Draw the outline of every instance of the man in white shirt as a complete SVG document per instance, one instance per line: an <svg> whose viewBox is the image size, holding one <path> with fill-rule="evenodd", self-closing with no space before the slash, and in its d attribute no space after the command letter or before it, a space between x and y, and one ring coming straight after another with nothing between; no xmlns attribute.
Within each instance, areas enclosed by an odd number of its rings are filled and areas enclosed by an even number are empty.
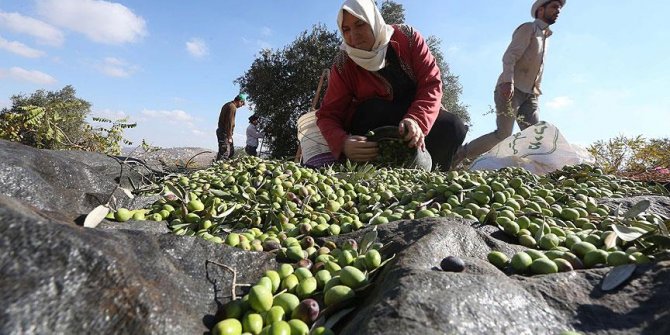
<svg viewBox="0 0 670 335"><path fill-rule="evenodd" d="M257 150L259 138L260 139L264 137L264 133L259 131L257 127L259 117L255 115L251 115L249 118L249 125L246 130L246 143L245 152L249 155L253 156L257 156Z"/></svg>
<svg viewBox="0 0 670 335"><path fill-rule="evenodd" d="M521 130L538 123L538 98L541 93L540 86L543 71L544 59L547 47L547 39L552 33L548 26L554 24L567 0L538 0L532 5L531 14L536 20L521 25L515 30L512 40L503 57L503 70L498 79L494 93L494 99L496 107L496 123L497 127L495 131L484 135L459 148L455 160L454 166L464 159L472 159L488 151L504 139L512 135L515 120Z"/></svg>

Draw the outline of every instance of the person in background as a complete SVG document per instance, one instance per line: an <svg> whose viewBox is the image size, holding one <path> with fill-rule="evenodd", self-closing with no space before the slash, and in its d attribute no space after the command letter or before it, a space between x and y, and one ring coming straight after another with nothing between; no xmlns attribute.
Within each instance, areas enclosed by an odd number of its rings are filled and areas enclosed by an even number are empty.
<svg viewBox="0 0 670 335"><path fill-rule="evenodd" d="M503 56L503 70L498 79L494 93L494 98L496 109L496 130L482 136L459 148L455 160L455 165L464 159L472 159L488 151L504 139L512 135L515 119L521 131L539 122L538 111L538 97L542 92L540 87L543 71L548 39L553 33L548 27L555 23L561 10L565 6L566 0L536 0L531 8L531 14L536 20L522 24L514 31L512 40Z"/></svg>
<svg viewBox="0 0 670 335"><path fill-rule="evenodd" d="M257 151L259 140L265 136L265 134L259 131L257 127L258 122L259 118L256 114L249 116L249 124L246 130L246 141L245 152L249 155L254 156L258 155Z"/></svg>
<svg viewBox="0 0 670 335"><path fill-rule="evenodd" d="M441 105L442 91L441 73L434 57L420 33L408 25L387 25L373 0L348 0L343 3L337 17L337 24L344 41L331 69L327 88L322 105L316 114L317 124L335 159L347 159L358 162L374 161L379 152L377 143L370 141L364 136L368 131L383 126L398 126L401 137L405 139L410 147L430 153L434 169L437 165L443 169L450 169L453 155L464 140L467 128L457 116L444 110Z"/></svg>
<svg viewBox="0 0 670 335"><path fill-rule="evenodd" d="M216 160L225 160L233 157L234 151L233 134L235 125L235 116L237 108L244 107L247 96L246 94L240 93L231 101L223 105L220 112L216 133L218 142L218 151Z"/></svg>

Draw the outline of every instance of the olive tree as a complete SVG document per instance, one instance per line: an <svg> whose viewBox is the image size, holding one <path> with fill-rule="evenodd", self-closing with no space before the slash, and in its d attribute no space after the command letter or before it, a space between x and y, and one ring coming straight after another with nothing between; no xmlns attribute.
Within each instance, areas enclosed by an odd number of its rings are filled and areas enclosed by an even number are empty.
<svg viewBox="0 0 670 335"><path fill-rule="evenodd" d="M431 35L425 39L428 46L436 60L441 72L443 87L442 105L449 111L457 115L466 123L470 124L470 116L466 106L460 102L460 96L462 93L462 86L459 82L459 77L451 72L448 64L445 59L441 49L441 39L435 36ZM390 0L385 0L380 7L380 12L387 24L405 24L405 19L404 9L402 5Z"/></svg>
<svg viewBox="0 0 670 335"><path fill-rule="evenodd" d="M11 97L12 104L11 108L3 108L0 112L0 138L39 148L68 150L73 149L101 152L111 154L120 154L120 143L132 144L123 138L123 129L135 127L135 124L127 123L125 119L113 121L108 119L93 117L93 121L99 124L112 124L109 128L102 126L94 126L88 123L86 119L90 112L91 104L87 101L76 96L76 90L69 85L58 91L52 91L38 90L30 95L19 94Z"/></svg>
<svg viewBox="0 0 670 335"><path fill-rule="evenodd" d="M381 4L380 11L384 19L387 24L403 24L405 21L405 17L404 8L402 5L390 0L386 0Z"/></svg>
<svg viewBox="0 0 670 335"><path fill-rule="evenodd" d="M269 135L267 141L272 158L281 158L293 156L297 149L297 121L300 116L311 110L311 103L322 71L331 67L334 58L341 42L337 32L328 31L324 25L314 25L311 30L302 32L295 41L283 49L275 51L268 49L262 50L249 69L240 77L235 80L242 90L248 93L250 102L254 105L254 112L261 117L260 126Z"/></svg>
<svg viewBox="0 0 670 335"><path fill-rule="evenodd" d="M620 135L608 140L599 140L590 145L587 149L595 159L595 165L600 166L607 173L627 172L634 173L640 173L657 168L666 168L670 167L670 138L654 139L646 139L641 135L630 137Z"/></svg>

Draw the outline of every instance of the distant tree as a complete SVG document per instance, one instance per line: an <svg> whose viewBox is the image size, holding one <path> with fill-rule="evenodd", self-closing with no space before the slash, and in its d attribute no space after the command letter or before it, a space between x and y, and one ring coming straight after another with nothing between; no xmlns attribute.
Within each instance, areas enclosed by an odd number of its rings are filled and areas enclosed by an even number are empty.
<svg viewBox="0 0 670 335"><path fill-rule="evenodd" d="M445 59L440 47L441 41L438 37L431 35L425 40L435 58L439 68L440 68L443 86L442 105L450 112L459 116L464 123L470 124L471 119L467 107L459 100L462 93L462 86L459 81L459 76L455 75L451 72L448 64Z"/></svg>
<svg viewBox="0 0 670 335"><path fill-rule="evenodd" d="M431 52L435 58L441 73L443 85L443 96L441 101L447 110L459 116L465 123L469 124L471 119L466 105L460 103L460 96L462 93L462 86L459 82L459 77L450 72L450 68L444 57L440 47L441 43L441 39L432 35L426 38L426 42ZM405 16L403 6L391 0L385 0L381 6L380 11L387 24L405 24Z"/></svg>
<svg viewBox="0 0 670 335"><path fill-rule="evenodd" d="M380 12L382 16L387 24L403 24L405 21L405 17L404 8L402 5L390 0L384 0L380 8Z"/></svg>
<svg viewBox="0 0 670 335"><path fill-rule="evenodd" d="M109 128L101 126L95 127L86 122L86 118L90 112L91 104L85 100L76 97L76 90L70 84L59 91L52 91L38 90L29 96L21 95L11 96L12 104L11 108L3 108L0 112L0 138L17 142L39 148L50 149L75 149L113 154L120 154L120 143L132 144L123 138L123 129L135 127L135 124L127 123L125 119L113 121L108 119L94 117L93 120L99 124L112 124Z"/></svg>
<svg viewBox="0 0 670 335"><path fill-rule="evenodd" d="M249 99L255 106L254 112L261 117L260 126L269 135L267 141L272 158L292 157L295 153L297 148L297 119L303 114L310 110L312 101L319 78L323 70L330 68L341 41L337 32L329 32L324 25L314 25L311 31L303 31L296 40L282 50L274 51L269 49L263 50L243 76L236 79L235 83L239 84L242 90L249 94Z"/></svg>
<svg viewBox="0 0 670 335"><path fill-rule="evenodd" d="M602 167L603 171L607 173L626 172L632 172L637 173L642 172L656 168L670 168L670 138L656 139L647 140L641 135L629 138L623 135L619 136L606 141L600 140L590 145L587 149L594 157L596 165Z"/></svg>

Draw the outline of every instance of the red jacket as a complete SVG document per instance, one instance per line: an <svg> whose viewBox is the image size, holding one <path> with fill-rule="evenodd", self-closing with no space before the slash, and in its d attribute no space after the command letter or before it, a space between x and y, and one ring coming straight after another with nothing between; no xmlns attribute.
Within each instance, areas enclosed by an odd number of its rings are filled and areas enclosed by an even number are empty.
<svg viewBox="0 0 670 335"><path fill-rule="evenodd" d="M345 51L341 50L331 68L327 89L320 109L316 112L317 124L328 144L333 156L337 159L342 153L344 141L348 135L345 129L349 128L356 107L362 102L371 98L381 98L392 100L389 83L375 72L371 72L362 68L349 58ZM423 131L424 135L428 134L441 108L442 89L441 74L436 62L422 36L410 26L404 25L394 25L394 31L389 44L396 52L400 60L401 66L417 85L417 89L414 101L406 113L405 117L415 120Z"/></svg>

